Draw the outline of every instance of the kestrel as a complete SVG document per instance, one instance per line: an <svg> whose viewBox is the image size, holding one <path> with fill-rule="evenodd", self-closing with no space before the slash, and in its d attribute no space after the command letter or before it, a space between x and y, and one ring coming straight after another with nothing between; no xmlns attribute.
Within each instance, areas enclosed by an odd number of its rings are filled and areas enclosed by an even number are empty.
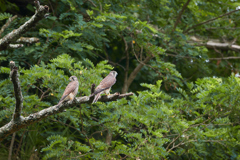
<svg viewBox="0 0 240 160"><path fill-rule="evenodd" d="M79 86L79 84L78 80L76 76L72 76L68 79L71 81L67 86L58 104L58 105L64 101L70 100L73 101L73 100L77 94Z"/></svg>
<svg viewBox="0 0 240 160"><path fill-rule="evenodd" d="M110 94L110 90L112 86L116 83L116 76L119 74L115 71L111 71L100 83L96 88L93 94L94 96L95 94L95 97L92 103L96 103L102 93L109 94Z"/></svg>

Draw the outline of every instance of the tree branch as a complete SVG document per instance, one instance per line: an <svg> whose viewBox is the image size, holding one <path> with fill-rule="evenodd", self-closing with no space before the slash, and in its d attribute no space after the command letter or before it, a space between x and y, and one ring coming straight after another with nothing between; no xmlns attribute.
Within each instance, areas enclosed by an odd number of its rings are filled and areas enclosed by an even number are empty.
<svg viewBox="0 0 240 160"><path fill-rule="evenodd" d="M174 32L177 26L180 21L182 15L184 11L187 7L191 0L188 0L184 5L177 18L176 23L175 21L174 27L172 31L173 32Z"/></svg>
<svg viewBox="0 0 240 160"><path fill-rule="evenodd" d="M24 45L22 44L9 44L9 47L12 48L16 49L19 48L24 47Z"/></svg>
<svg viewBox="0 0 240 160"><path fill-rule="evenodd" d="M39 42L39 38L33 37L21 37L15 42L22 43L31 43L29 44L34 43L35 43Z"/></svg>
<svg viewBox="0 0 240 160"><path fill-rule="evenodd" d="M14 43L20 36L32 27L39 21L44 18L46 13L49 11L49 7L45 5L45 6L40 5L39 1L34 1L36 5L36 13L26 22L21 26L18 29L14 30L5 36L1 39L0 40L0 51L3 50L5 50L10 43Z"/></svg>
<svg viewBox="0 0 240 160"><path fill-rule="evenodd" d="M209 60L223 60L236 59L240 59L240 57L235 57L231 56L233 57L228 57L214 58L209 58Z"/></svg>
<svg viewBox="0 0 240 160"><path fill-rule="evenodd" d="M5 22L7 23L3 25L0 31L0 38L1 36L1 35L4 31L10 24L16 17L17 19L17 15L14 16L9 18L7 22Z"/></svg>
<svg viewBox="0 0 240 160"><path fill-rule="evenodd" d="M139 63L137 67L132 71L127 80L127 86L124 91L123 89L122 92L123 93L127 92L129 87L137 75L140 70L141 70L143 66L145 66L147 62L151 60L151 59L155 56L151 55L147 57L142 61L139 60L134 50L134 47L132 42L132 51L134 54Z"/></svg>
<svg viewBox="0 0 240 160"><path fill-rule="evenodd" d="M208 23L217 19L231 14L235 12L239 11L239 9L232 11L226 13L214 18L208 20L195 25L194 25L191 27L185 30L183 33L186 33L192 29L198 26Z"/></svg>
<svg viewBox="0 0 240 160"><path fill-rule="evenodd" d="M128 78L129 64L129 58L128 45L124 37L125 36L122 36L125 46L126 61L126 68L124 74L125 74L124 77L124 82L122 90L122 93L126 93L128 89L128 83L127 85Z"/></svg>
<svg viewBox="0 0 240 160"><path fill-rule="evenodd" d="M72 101L68 101L59 105L55 105L48 108L42 110L36 113L31 114L27 117L22 117L16 122L15 122L12 120L8 123L2 127L0 129L0 141L1 141L9 135L29 125L37 122L45 118L58 113L62 112L66 109L77 105L86 103L91 104L92 102L92 96L85 96L83 97L79 97L75 98L75 101L71 102ZM128 97L133 95L133 93L129 93L123 94L115 93L108 96L105 95L100 97L101 98L97 101L105 102L116 101L117 99L121 99L125 97Z"/></svg>
<svg viewBox="0 0 240 160"><path fill-rule="evenodd" d="M21 112L23 105L23 98L21 90L20 82L19 80L18 69L15 65L15 62L11 61L10 62L10 66L11 70L10 74L10 78L13 83L16 102L15 106L15 110L13 116L13 121L17 121L20 117L21 116Z"/></svg>

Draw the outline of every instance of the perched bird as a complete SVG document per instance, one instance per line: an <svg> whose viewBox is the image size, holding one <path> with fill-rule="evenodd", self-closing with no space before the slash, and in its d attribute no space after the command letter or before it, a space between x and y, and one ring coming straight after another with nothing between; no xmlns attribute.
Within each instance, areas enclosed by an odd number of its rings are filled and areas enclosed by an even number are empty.
<svg viewBox="0 0 240 160"><path fill-rule="evenodd" d="M67 86L58 104L58 105L63 102L69 100L73 101L73 100L77 94L78 92L79 84L78 80L76 76L72 76L68 79L71 81Z"/></svg>
<svg viewBox="0 0 240 160"><path fill-rule="evenodd" d="M112 86L116 83L116 76L119 74L115 71L111 71L100 83L96 88L93 94L94 96L95 94L95 97L92 103L96 103L102 93L109 94L110 94L110 90Z"/></svg>

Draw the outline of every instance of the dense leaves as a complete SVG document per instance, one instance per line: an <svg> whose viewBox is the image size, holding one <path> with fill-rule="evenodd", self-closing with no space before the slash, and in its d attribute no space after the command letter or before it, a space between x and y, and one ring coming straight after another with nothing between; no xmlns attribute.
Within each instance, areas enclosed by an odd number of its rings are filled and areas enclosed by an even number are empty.
<svg viewBox="0 0 240 160"><path fill-rule="evenodd" d="M239 45L239 12L234 10L240 5L237 1L222 0L218 1L192 0L188 5L187 0L150 0L129 1L125 0L117 1L101 0L97 1L91 0L86 1L80 0L40 1L50 7L50 15L24 34L23 37L37 37L39 41L17 49L10 48L0 52L0 127L10 121L15 107L15 102L13 86L9 78L10 70L8 64L12 59L19 66L21 87L24 98L22 117L56 104L68 83L68 78L72 75L77 76L80 82L78 96L91 95L91 84L97 84L112 70L116 70L118 74L116 83L112 88L112 92L121 92L134 91L134 96L114 102L79 105L18 131L14 140L12 159L162 159L240 159L240 138L239 123L240 109L239 105L240 79L234 75L239 71L239 49L233 48L232 44ZM34 14L34 8L32 2L24 1L8 1L0 2L0 25L3 26L14 14L18 15L1 34L1 38L24 23ZM0 157L8 157L10 144L13 137L9 136L1 142ZM229 43L228 47L210 46L209 41L220 44ZM228 11L233 13L224 16ZM233 57L231 60L224 57Z"/></svg>

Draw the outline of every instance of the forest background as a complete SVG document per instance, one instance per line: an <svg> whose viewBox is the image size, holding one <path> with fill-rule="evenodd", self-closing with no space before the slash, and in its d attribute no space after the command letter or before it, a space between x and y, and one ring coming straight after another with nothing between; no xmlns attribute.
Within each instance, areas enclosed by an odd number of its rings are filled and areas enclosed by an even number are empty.
<svg viewBox="0 0 240 160"><path fill-rule="evenodd" d="M240 60L240 42L239 38L240 28L240 3L236 0L218 0L214 1L202 0L69 0L43 0L39 2L30 0L2 0L0 4L0 101L0 159L28 159L32 160L43 159L190 159L240 159L240 109L239 105L240 95L240 81L239 76ZM55 108L68 82L68 78L72 75L78 76L80 85L77 97L87 96L91 95L91 88L93 83L97 85L112 69L118 72L117 81L113 87L111 93L120 92L121 95L115 93L113 99L106 97L96 104L91 104L91 98L83 102L80 97L77 102L64 104L59 109ZM10 61L14 61L17 67L9 67ZM13 90L18 86L18 79L22 90ZM39 116L42 110L46 111L45 116ZM14 77L15 73L19 73L19 79ZM21 93L24 98L21 102Z"/></svg>

